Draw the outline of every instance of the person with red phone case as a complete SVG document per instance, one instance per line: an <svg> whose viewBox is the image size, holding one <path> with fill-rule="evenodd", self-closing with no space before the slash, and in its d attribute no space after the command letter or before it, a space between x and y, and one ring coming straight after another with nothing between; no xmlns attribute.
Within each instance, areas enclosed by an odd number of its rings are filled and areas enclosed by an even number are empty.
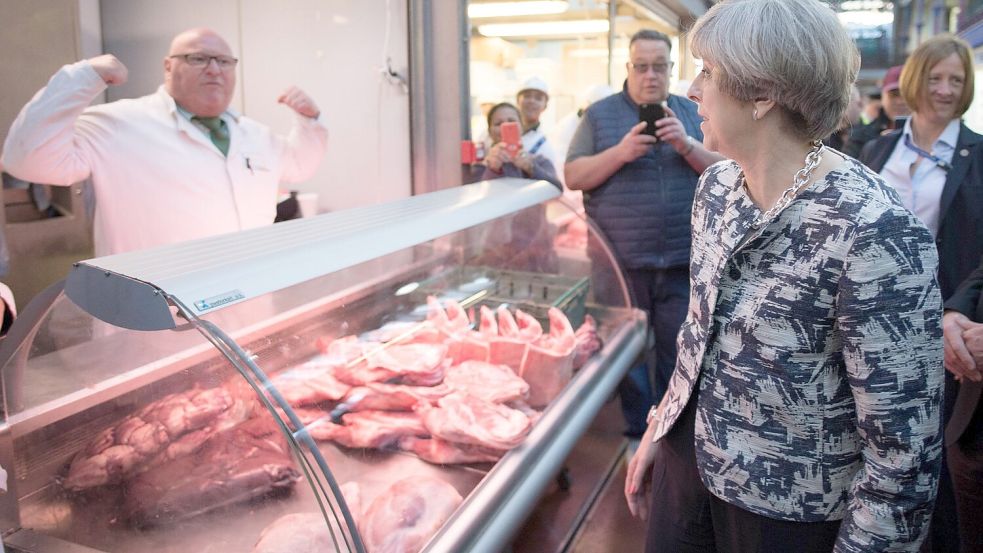
<svg viewBox="0 0 983 553"><path fill-rule="evenodd" d="M558 187L562 187L551 162L545 157L539 154L531 154L525 151L522 145L519 110L513 105L506 102L493 106L488 115L488 127L492 145L485 159L486 169L482 177L483 181L505 176L545 180Z"/></svg>

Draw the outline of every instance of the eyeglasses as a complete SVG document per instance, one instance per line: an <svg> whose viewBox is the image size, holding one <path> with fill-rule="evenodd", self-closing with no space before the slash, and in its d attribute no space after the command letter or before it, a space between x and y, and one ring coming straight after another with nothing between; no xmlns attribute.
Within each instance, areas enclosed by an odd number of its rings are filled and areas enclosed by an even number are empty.
<svg viewBox="0 0 983 553"><path fill-rule="evenodd" d="M656 74L666 74L673 66L673 62L648 64L636 64L628 61L628 65L636 74L643 75L648 73L651 68Z"/></svg>
<svg viewBox="0 0 983 553"><path fill-rule="evenodd" d="M219 68L225 70L233 68L236 66L239 60L235 57L219 55L215 56L199 53L190 53L188 54L179 54L168 56L171 58L182 58L189 66L201 68L206 67L213 59Z"/></svg>

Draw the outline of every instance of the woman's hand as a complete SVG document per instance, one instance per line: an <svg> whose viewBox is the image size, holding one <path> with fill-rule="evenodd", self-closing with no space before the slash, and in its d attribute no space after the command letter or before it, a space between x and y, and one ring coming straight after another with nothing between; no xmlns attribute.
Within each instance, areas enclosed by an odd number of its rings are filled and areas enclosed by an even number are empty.
<svg viewBox="0 0 983 553"><path fill-rule="evenodd" d="M652 468L655 452L655 445L652 440L656 428L661 417L662 408L661 403L655 416L640 440L638 447L628 466L625 484L625 495L629 509L632 515L644 521L648 519L649 494L651 483Z"/></svg>
<svg viewBox="0 0 983 553"><path fill-rule="evenodd" d="M499 142L491 146L484 161L486 166L497 173L501 172L503 164L509 161L509 157L503 143Z"/></svg>
<svg viewBox="0 0 983 553"><path fill-rule="evenodd" d="M944 366L959 380L966 378L973 381L981 381L981 375L972 351L968 346L966 339L967 333L971 339L980 331L975 329L983 326L977 323L973 323L968 317L956 311L946 311L943 317L944 347Z"/></svg>
<svg viewBox="0 0 983 553"><path fill-rule="evenodd" d="M520 145L520 149L517 153L513 161L513 162L527 177L531 176L534 167L533 156L525 152Z"/></svg>

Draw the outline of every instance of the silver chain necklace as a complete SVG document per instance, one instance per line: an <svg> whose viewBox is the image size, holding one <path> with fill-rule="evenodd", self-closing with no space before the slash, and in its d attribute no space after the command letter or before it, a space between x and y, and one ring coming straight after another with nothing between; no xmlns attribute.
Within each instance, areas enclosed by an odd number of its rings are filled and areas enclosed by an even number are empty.
<svg viewBox="0 0 983 553"><path fill-rule="evenodd" d="M792 185L785 189L778 201L769 209L758 216L753 223L753 227L759 228L769 223L792 202L801 190L809 183L811 175L820 164L825 147L821 141L817 140L812 143L812 147L806 156L804 166L796 172ZM743 172L741 172L740 179L746 193L750 194Z"/></svg>

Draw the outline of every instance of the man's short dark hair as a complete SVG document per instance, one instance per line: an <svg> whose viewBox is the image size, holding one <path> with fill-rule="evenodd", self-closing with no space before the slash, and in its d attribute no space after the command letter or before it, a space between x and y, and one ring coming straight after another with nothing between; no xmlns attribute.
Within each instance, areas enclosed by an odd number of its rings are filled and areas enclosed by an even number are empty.
<svg viewBox="0 0 983 553"><path fill-rule="evenodd" d="M650 29L641 29L632 35L629 44L629 49L637 40L651 40L658 41L660 40L666 43L670 52L671 52L672 44L670 39L666 34Z"/></svg>

